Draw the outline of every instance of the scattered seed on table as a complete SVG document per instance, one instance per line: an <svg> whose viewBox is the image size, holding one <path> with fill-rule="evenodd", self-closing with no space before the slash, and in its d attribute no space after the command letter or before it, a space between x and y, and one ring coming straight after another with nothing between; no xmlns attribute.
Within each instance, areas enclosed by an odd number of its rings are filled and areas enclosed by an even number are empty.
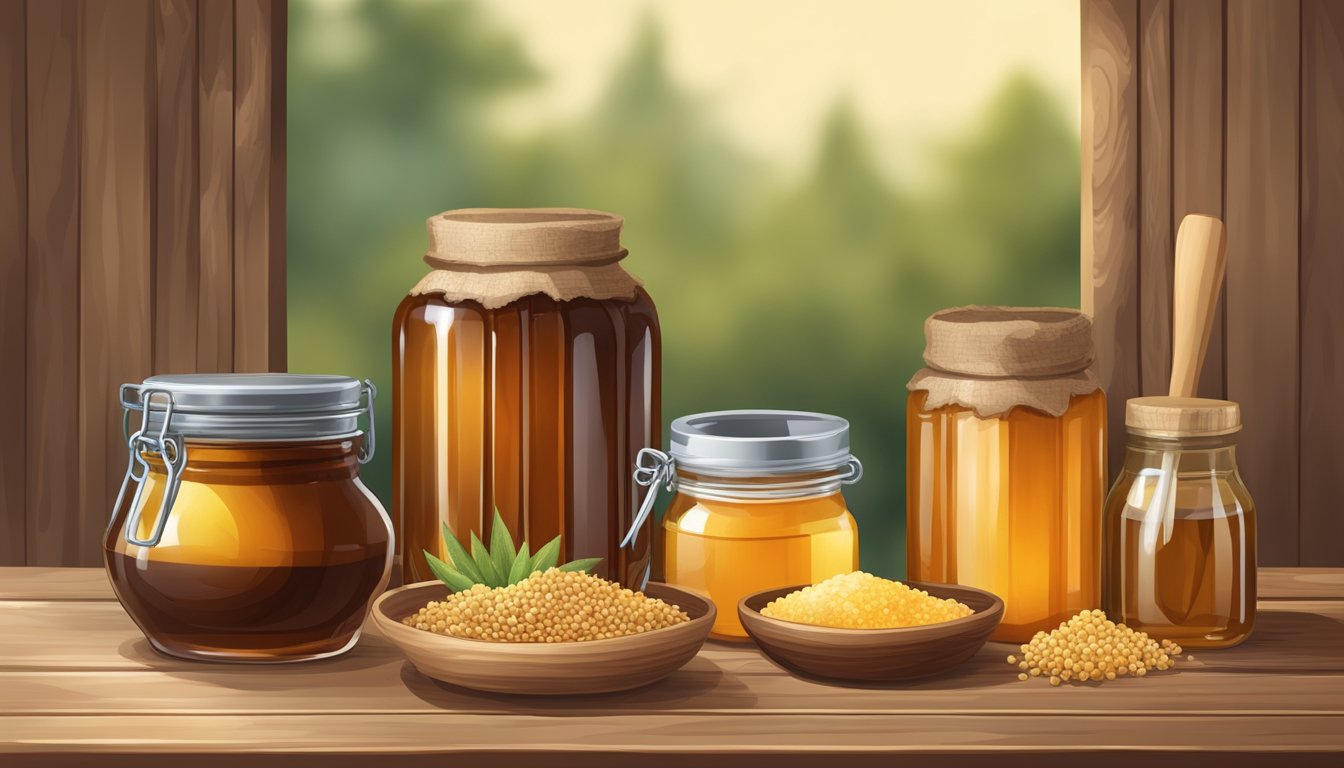
<svg viewBox="0 0 1344 768"><path fill-rule="evenodd" d="M1174 666L1182 651L1180 645L1168 640L1153 640L1147 633L1135 631L1124 624L1110 621L1101 610L1082 611L1050 632L1038 631L1031 641L1020 646L1022 660L1018 662L1014 654L1006 659L1035 676L1048 676L1051 686L1057 686L1066 681L1112 681L1118 677L1131 674L1137 677L1145 677L1150 670L1164 671Z"/></svg>

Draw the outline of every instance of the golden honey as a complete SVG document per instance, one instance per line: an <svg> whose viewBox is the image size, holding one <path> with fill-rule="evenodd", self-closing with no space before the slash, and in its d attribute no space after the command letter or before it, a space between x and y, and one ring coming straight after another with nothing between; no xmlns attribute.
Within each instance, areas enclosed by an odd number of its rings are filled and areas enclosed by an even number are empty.
<svg viewBox="0 0 1344 768"><path fill-rule="evenodd" d="M1002 622L991 637L1000 641L1023 642L1100 603L1100 519L1106 479L1106 398L1088 367L1092 359L1091 321L1076 310L999 307L963 307L935 313L926 324L926 367L910 381L907 402L907 575L912 580L973 586L1000 596L1006 605Z"/></svg>
<svg viewBox="0 0 1344 768"><path fill-rule="evenodd" d="M1100 505L1105 483L1104 451L1105 400L1101 392L1075 397L1063 417L1055 418L1021 407L1000 418L981 419L966 408L950 406L930 411L924 409L925 393L913 392L908 400L908 455L918 470L908 477L907 572L911 580L960 584L988 590L1005 600L1004 618L992 639L1021 642L1100 602Z"/></svg>
<svg viewBox="0 0 1344 768"><path fill-rule="evenodd" d="M840 489L859 480L863 466L849 452L849 423L843 419L825 414L790 411L715 411L683 417L673 421L670 455L655 451L642 452L636 481L654 487L665 483L676 490L663 522L663 565L667 582L710 595L718 611L711 635L721 639L742 639L748 636L738 617L737 602L751 593L781 587L810 585L858 568L858 530Z"/></svg>
<svg viewBox="0 0 1344 768"><path fill-rule="evenodd" d="M676 495L665 516L665 573L667 581L707 593L719 609L711 634L721 638L746 638L735 605L743 596L774 587L816 583L833 576L853 571L858 565L857 527L839 492L806 498L768 501L750 500L700 499L686 492Z"/></svg>
<svg viewBox="0 0 1344 768"><path fill-rule="evenodd" d="M1130 435L1125 467L1106 503L1104 518L1104 607L1109 615L1139 630L1190 648L1223 648L1246 640L1254 628L1256 592L1256 539L1254 503L1236 471L1230 436L1198 439L1160 440ZM1167 491L1169 503L1163 504L1158 493ZM1162 481L1163 470L1170 470L1167 481Z"/></svg>

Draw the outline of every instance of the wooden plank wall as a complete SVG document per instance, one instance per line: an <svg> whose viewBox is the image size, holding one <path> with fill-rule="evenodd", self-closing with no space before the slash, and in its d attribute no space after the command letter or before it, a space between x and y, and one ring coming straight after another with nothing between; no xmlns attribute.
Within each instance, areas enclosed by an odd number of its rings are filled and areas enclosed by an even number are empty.
<svg viewBox="0 0 1344 768"><path fill-rule="evenodd" d="M115 388L157 372L284 370L284 78L286 2L273 0L0 0L0 310L0 399L7 403L12 439L0 443L0 565L98 565L100 540L127 460Z"/></svg>
<svg viewBox="0 0 1344 768"><path fill-rule="evenodd" d="M1169 375L1172 254L1176 226L1187 213L1208 213L1224 217L1229 236L1227 282L1199 389L1202 396L1231 398L1242 405L1244 428L1239 438L1238 466L1257 503L1261 565L1344 566L1344 520L1336 489L1344 455L1344 399L1338 395L1344 372L1344 237L1344 4L1333 0L1082 0L1083 170L1083 304L1096 319L1099 374L1111 399L1113 474L1122 455L1124 399L1140 394L1165 394Z"/></svg>

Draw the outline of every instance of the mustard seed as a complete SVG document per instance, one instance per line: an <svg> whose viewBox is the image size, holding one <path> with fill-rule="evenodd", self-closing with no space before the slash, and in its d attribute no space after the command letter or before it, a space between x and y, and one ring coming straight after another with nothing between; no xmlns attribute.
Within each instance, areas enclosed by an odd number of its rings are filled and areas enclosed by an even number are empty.
<svg viewBox="0 0 1344 768"><path fill-rule="evenodd" d="M760 611L762 615L787 621L820 626L861 629L891 628L917 626L939 623L971 615L973 611L967 606L955 600L938 598L904 584L858 571L835 576L772 601Z"/></svg>
<svg viewBox="0 0 1344 768"><path fill-rule="evenodd" d="M403 624L435 633L488 641L522 643L575 642L631 635L668 627L689 621L689 616L678 607L584 572L568 572L553 568L507 587L492 588L479 584L451 595L443 601L432 601L413 615L402 620Z"/></svg>
<svg viewBox="0 0 1344 768"><path fill-rule="evenodd" d="M1144 678L1150 670L1164 671L1173 667L1182 650L1178 644L1168 640L1154 640L1145 633L1132 630L1125 625L1108 620L1101 610L1092 610L1079 613L1049 632L1038 632L1029 643L1022 645L1022 660L1019 665L1032 676L1048 676L1052 687L1066 681L1095 682L1111 681L1126 674Z"/></svg>

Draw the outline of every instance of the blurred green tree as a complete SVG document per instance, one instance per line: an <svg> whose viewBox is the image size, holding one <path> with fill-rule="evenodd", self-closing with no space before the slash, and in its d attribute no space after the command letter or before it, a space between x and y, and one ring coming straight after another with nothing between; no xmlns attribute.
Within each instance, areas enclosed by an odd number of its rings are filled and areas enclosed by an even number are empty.
<svg viewBox="0 0 1344 768"><path fill-rule="evenodd" d="M626 217L627 266L643 279L658 304L664 332L664 419L716 408L767 407L824 410L851 419L855 452L866 463L867 476L846 494L860 522L864 569L893 577L904 572L904 383L922 364L922 320L938 308L965 303L1076 304L1078 279L1079 148L1077 135L1047 92L1027 77L1011 77L970 130L935 147L934 183L917 189L904 186L876 160L875 142L852 103L841 98L822 119L820 141L802 177L791 181L773 162L735 144L714 121L714 104L680 87L667 68L663 33L653 17L644 18L604 93L587 115L524 139L504 138L491 117L494 102L543 78L512 35L494 23L485 4L461 0L411 4L357 0L345 12L364 38L357 55L335 60L322 52L323 16L307 1L292 3L289 84L290 365L293 370L343 372L390 382L391 317L396 304L423 273L424 218L447 208L485 206L574 206L612 210ZM390 452L384 450L365 471L366 482L386 501L390 499ZM379 414L386 429L390 403L383 397Z"/></svg>

